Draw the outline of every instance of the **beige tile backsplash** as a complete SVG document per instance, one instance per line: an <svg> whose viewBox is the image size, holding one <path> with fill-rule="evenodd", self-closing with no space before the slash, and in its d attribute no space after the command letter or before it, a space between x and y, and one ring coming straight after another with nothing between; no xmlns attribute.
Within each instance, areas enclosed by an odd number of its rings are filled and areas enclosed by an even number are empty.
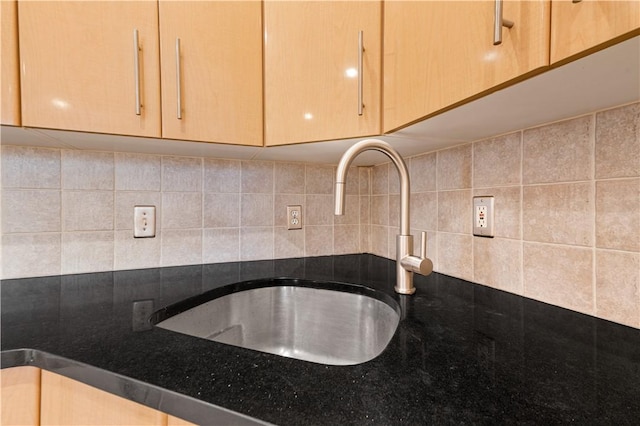
<svg viewBox="0 0 640 426"><path fill-rule="evenodd" d="M3 233L14 233L61 232L61 210L60 191L52 190L4 190L2 193L2 227ZM41 206L47 206L44 210Z"/></svg>
<svg viewBox="0 0 640 426"><path fill-rule="evenodd" d="M360 172L356 167L350 169L344 217L335 217L333 213L333 188L335 167L315 164L231 160L9 146L2 146L2 278L10 278L220 262L367 252L369 226L369 169ZM146 239L133 239L133 209L135 205L156 205L157 237ZM304 214L302 230L286 230L286 205L302 205Z"/></svg>
<svg viewBox="0 0 640 426"><path fill-rule="evenodd" d="M60 151L56 149L29 147L2 146L2 189L18 188L23 189L61 189L61 164Z"/></svg>
<svg viewBox="0 0 640 426"><path fill-rule="evenodd" d="M474 238L473 242L474 264L474 281L481 284L488 284L495 288L517 294L522 294L522 245L520 241L516 239L496 238Z"/></svg>
<svg viewBox="0 0 640 426"><path fill-rule="evenodd" d="M411 176L411 220L415 248L421 231L428 231L428 252L436 271L635 327L640 327L640 104L637 103L499 136L452 148L415 156L407 160ZM373 187L370 205L370 252L393 259L397 226L394 188L396 173L393 167L382 165L373 168ZM495 238L489 239L471 236L472 199L474 195L493 195L495 199Z"/></svg>
<svg viewBox="0 0 640 426"><path fill-rule="evenodd" d="M640 130L640 102L631 105L602 112L596 115L596 137L598 141L595 148L595 159L596 163L595 172L596 179L632 177L637 177L640 158L639 134Z"/></svg>
<svg viewBox="0 0 640 426"><path fill-rule="evenodd" d="M410 173L411 189L411 193L422 193L432 191L436 191L437 154L435 152L412 157L408 163Z"/></svg>
<svg viewBox="0 0 640 426"><path fill-rule="evenodd" d="M125 153L116 153L114 166L115 178L115 191L161 191L161 157L156 155L137 154ZM88 163L86 167L91 167L92 163Z"/></svg>
<svg viewBox="0 0 640 426"><path fill-rule="evenodd" d="M236 261L239 259L240 247L240 227L231 227L229 228L208 228L203 229L203 263L215 263Z"/></svg>
<svg viewBox="0 0 640 426"><path fill-rule="evenodd" d="M514 185L519 185L521 182L521 134L518 132L479 142L473 144L473 180L475 188L479 188Z"/></svg>
<svg viewBox="0 0 640 426"><path fill-rule="evenodd" d="M527 241L533 241L585 246L593 246L593 240L594 206L591 182L578 182L578 183L524 186L523 191L523 212L532 212L532 214L523 214L523 239Z"/></svg>
<svg viewBox="0 0 640 426"><path fill-rule="evenodd" d="M470 190L457 190L453 191L439 191L437 200L438 206L438 231L444 232L466 234L470 234L472 229L472 212L469 206L469 201L472 196ZM417 212L418 217L426 212Z"/></svg>
<svg viewBox="0 0 640 426"><path fill-rule="evenodd" d="M113 191L114 187L114 153L71 150L66 150L62 152L62 189L71 190L98 190ZM90 168L85 167L88 164L92 164Z"/></svg>
<svg viewBox="0 0 640 426"><path fill-rule="evenodd" d="M524 295L528 297L588 314L594 314L594 250L590 248L529 242L525 241L523 245L523 271L524 275L523 286Z"/></svg>
<svg viewBox="0 0 640 426"><path fill-rule="evenodd" d="M597 249L596 254L596 266L595 291L597 296L596 303L596 316L629 325L633 325L638 318L638 306L637 301L640 294L640 285L638 276L640 269L640 253L604 250Z"/></svg>
<svg viewBox="0 0 640 426"><path fill-rule="evenodd" d="M278 194L303 194L305 186L305 164L276 163L275 166L275 192Z"/></svg>
<svg viewBox="0 0 640 426"><path fill-rule="evenodd" d="M270 213L274 211L274 197L272 193L270 194L261 193L259 194L241 194L240 216L241 214L240 225L243 227L268 226L273 226L274 215Z"/></svg>
<svg viewBox="0 0 640 426"><path fill-rule="evenodd" d="M241 162L237 160L232 160L214 159L204 158L204 164L203 191L210 193L240 193L241 173Z"/></svg>
<svg viewBox="0 0 640 426"><path fill-rule="evenodd" d="M471 188L472 180L472 145L468 144L440 151L437 154L437 164L436 168L437 172L437 190L447 190L466 189Z"/></svg>
<svg viewBox="0 0 640 426"><path fill-rule="evenodd" d="M628 179L601 181L596 182L596 247L605 248L640 252L640 178L629 178Z"/></svg>
<svg viewBox="0 0 640 426"><path fill-rule="evenodd" d="M352 168L349 173L345 217L333 216L334 166L264 161L248 161L2 146L2 278L12 278L205 263L367 252L393 259L398 219L398 183L395 169L385 163L371 168ZM411 175L412 230L417 248L420 231L428 231L428 252L436 271L635 327L640 329L640 104L636 103L405 159ZM471 236L471 201L474 194L495 196L496 238L488 239ZM157 206L157 237L148 239L132 238L133 206L137 204ZM286 205L302 204L304 229L292 231L286 230Z"/></svg>
<svg viewBox="0 0 640 426"><path fill-rule="evenodd" d="M202 192L202 159L197 158L162 157L162 180L161 187L163 192Z"/></svg>
<svg viewBox="0 0 640 426"><path fill-rule="evenodd" d="M101 271L110 269L114 263L114 232L110 231L103 231L101 232L68 232L62 233L62 256L63 262L61 266L61 274ZM86 253L92 253L88 257Z"/></svg>
<svg viewBox="0 0 640 426"><path fill-rule="evenodd" d="M593 156L594 140L593 131L594 115L588 115L523 131L523 163L522 180L523 184L550 183L590 180L593 176Z"/></svg>

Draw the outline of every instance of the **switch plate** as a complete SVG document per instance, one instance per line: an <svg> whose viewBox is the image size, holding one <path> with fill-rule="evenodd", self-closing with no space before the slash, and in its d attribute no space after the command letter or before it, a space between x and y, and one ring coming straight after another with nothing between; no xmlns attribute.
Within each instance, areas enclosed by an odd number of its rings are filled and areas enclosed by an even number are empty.
<svg viewBox="0 0 640 426"><path fill-rule="evenodd" d="M287 229L289 230L302 229L302 209L300 205L291 205L287 207Z"/></svg>
<svg viewBox="0 0 640 426"><path fill-rule="evenodd" d="M150 321L150 318L154 311L154 300L142 300L133 302L132 317L132 330L135 332L142 331L146 331L152 329L153 327Z"/></svg>
<svg viewBox="0 0 640 426"><path fill-rule="evenodd" d="M473 235L485 237L494 237L494 196L478 196L473 198Z"/></svg>
<svg viewBox="0 0 640 426"><path fill-rule="evenodd" d="M155 206L134 206L134 238L148 238L155 237L156 232L156 223Z"/></svg>

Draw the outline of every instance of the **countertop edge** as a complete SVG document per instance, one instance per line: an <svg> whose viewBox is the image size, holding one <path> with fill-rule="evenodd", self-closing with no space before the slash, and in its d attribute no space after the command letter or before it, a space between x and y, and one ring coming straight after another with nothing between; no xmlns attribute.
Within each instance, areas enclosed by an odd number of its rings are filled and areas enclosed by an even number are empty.
<svg viewBox="0 0 640 426"><path fill-rule="evenodd" d="M210 403L132 378L83 363L38 350L25 348L0 351L0 369L24 366L32 366L61 375L112 394L197 424L254 425L272 425L272 424Z"/></svg>

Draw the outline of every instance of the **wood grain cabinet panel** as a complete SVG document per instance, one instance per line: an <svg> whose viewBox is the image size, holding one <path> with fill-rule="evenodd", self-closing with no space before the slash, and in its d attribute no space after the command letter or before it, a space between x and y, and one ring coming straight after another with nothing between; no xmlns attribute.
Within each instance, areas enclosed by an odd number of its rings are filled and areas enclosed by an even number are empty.
<svg viewBox="0 0 640 426"><path fill-rule="evenodd" d="M1 81L0 91L1 95L0 114L0 124L17 126L21 124L20 113L20 97L19 74L18 49L17 3L16 0L2 0L0 5L1 25L1 49L2 53L1 68Z"/></svg>
<svg viewBox="0 0 640 426"><path fill-rule="evenodd" d="M161 412L145 406L95 388L77 381L43 370L42 374L41 413L41 425L48 425L167 425L167 415Z"/></svg>
<svg viewBox="0 0 640 426"><path fill-rule="evenodd" d="M590 49L613 41L617 38L639 33L640 25L640 0L623 0L619 1L601 0L583 0L575 4L570 0L552 0L551 36L551 63L555 63L566 59L578 54L586 52Z"/></svg>
<svg viewBox="0 0 640 426"><path fill-rule="evenodd" d="M40 369L35 367L27 366L13 368L0 369L0 425L38 425L40 421Z"/></svg>
<svg viewBox="0 0 640 426"><path fill-rule="evenodd" d="M513 28L502 28L502 44L494 46L494 18L495 2L486 0L470 1L391 1L385 2L384 15L384 111L383 131L388 132L460 103L489 92L504 83L513 81L537 70L541 70L549 64L549 26L550 6L549 1L503 1L503 18L514 22Z"/></svg>
<svg viewBox="0 0 640 426"><path fill-rule="evenodd" d="M153 137L160 137L160 86L157 2L149 1L20 1L18 9L22 99L22 123L26 126ZM136 114L136 79L140 86L140 115ZM134 43L134 30L138 30L138 51ZM139 64L136 78L136 56Z"/></svg>
<svg viewBox="0 0 640 426"><path fill-rule="evenodd" d="M288 1L266 0L264 4L265 82L265 145L276 145L374 135L380 133L381 31L381 1ZM359 57L359 31L363 31L363 43L362 72L358 73ZM362 77L363 109L361 116L358 110L359 102L358 98L359 76Z"/></svg>
<svg viewBox="0 0 640 426"><path fill-rule="evenodd" d="M227 143L259 146L263 144L262 77L262 7L260 1L242 1L236 2L159 0L162 90L162 134L164 138Z"/></svg>
<svg viewBox="0 0 640 426"><path fill-rule="evenodd" d="M169 415L167 425L170 426L195 426L195 424L179 418Z"/></svg>

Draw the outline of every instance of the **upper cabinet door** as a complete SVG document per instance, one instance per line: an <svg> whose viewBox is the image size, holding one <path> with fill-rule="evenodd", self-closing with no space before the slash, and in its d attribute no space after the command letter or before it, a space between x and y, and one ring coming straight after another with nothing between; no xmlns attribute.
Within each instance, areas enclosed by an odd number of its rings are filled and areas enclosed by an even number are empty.
<svg viewBox="0 0 640 426"><path fill-rule="evenodd" d="M19 6L19 22L23 125L27 126L143 136L160 136L160 88L157 3L149 1L50 1L42 2L20 1Z"/></svg>
<svg viewBox="0 0 640 426"><path fill-rule="evenodd" d="M511 28L503 27L499 33L502 38L501 44L495 45L495 1L389 1L385 3L384 16L384 116L383 131L388 132L489 91L497 86L549 65L549 30L550 6L549 1L503 1L503 19L514 22Z"/></svg>
<svg viewBox="0 0 640 426"><path fill-rule="evenodd" d="M15 0L3 0L0 7L1 21L1 49L2 53L1 76L1 86L0 90L2 94L0 107L1 115L0 120L1 124L12 125L20 125L20 102L19 79L18 48L17 3Z"/></svg>
<svg viewBox="0 0 640 426"><path fill-rule="evenodd" d="M622 36L640 28L640 1L636 0L613 1L607 0L585 0L575 3L570 0L552 0L551 50L551 63L555 63Z"/></svg>
<svg viewBox="0 0 640 426"><path fill-rule="evenodd" d="M304 1L278 1L266 0L264 4L265 46L265 145L276 145L374 135L380 133L381 1L328 1L324 2Z"/></svg>
<svg viewBox="0 0 640 426"><path fill-rule="evenodd" d="M166 138L251 145L263 145L262 79L262 9L260 1L239 1L231 2L209 1L181 1L159 0L162 85L162 135Z"/></svg>

